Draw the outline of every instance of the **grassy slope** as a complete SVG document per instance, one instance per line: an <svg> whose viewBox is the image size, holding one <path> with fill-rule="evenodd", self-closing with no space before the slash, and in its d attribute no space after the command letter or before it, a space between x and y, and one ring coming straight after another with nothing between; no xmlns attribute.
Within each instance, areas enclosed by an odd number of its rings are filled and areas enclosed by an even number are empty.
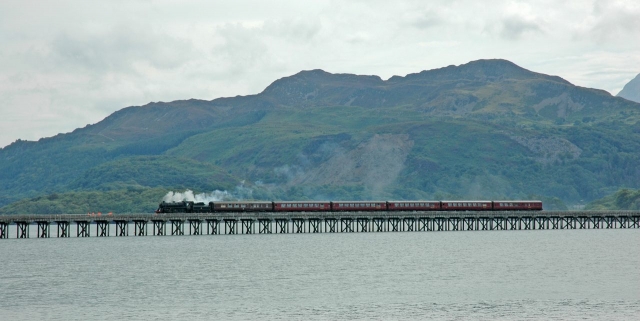
<svg viewBox="0 0 640 321"><path fill-rule="evenodd" d="M157 208L159 201L168 191L163 188L130 188L128 189L105 191L91 191L69 192L59 194L55 193L47 196L21 200L4 207L0 208L0 214L75 214L96 213L100 212L104 214L111 212L115 214L122 213L150 213Z"/></svg>
<svg viewBox="0 0 640 321"><path fill-rule="evenodd" d="M588 204L584 209L593 210L640 210L640 190L621 189L615 193L607 196L601 199L596 200Z"/></svg>

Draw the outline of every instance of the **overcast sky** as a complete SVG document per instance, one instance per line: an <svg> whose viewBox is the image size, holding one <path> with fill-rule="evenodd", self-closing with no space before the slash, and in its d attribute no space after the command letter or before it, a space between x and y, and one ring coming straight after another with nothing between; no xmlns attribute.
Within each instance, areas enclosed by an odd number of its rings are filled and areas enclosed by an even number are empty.
<svg viewBox="0 0 640 321"><path fill-rule="evenodd" d="M378 75L383 78L464 63L477 59L504 58L533 71L560 76L576 85L603 89L615 94L640 71L640 1L590 1L586 0L504 1L451 0L363 1L247 1L241 0L173 1L1 0L0 9L0 148L18 139L35 140L95 123L121 108L152 102L194 98L209 100L220 97L259 93L274 80L305 70L320 68L332 73L348 73Z"/></svg>

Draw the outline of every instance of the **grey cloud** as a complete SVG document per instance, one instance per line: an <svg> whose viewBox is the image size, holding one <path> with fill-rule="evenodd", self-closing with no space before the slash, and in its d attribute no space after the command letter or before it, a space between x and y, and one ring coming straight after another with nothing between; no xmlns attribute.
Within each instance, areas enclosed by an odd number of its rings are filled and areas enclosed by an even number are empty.
<svg viewBox="0 0 640 321"><path fill-rule="evenodd" d="M145 30L141 27L136 29L125 26L119 26L105 32L95 33L76 33L72 34L64 33L56 37L51 43L51 50L53 58L59 63L76 68L82 68L99 71L114 71L131 70L134 63L142 62L159 69L166 69L177 68L193 57L193 47L190 41L173 37L168 35Z"/></svg>
<svg viewBox="0 0 640 321"><path fill-rule="evenodd" d="M261 27L246 27L238 23L226 24L216 30L216 34L222 38L222 43L213 46L212 53L216 60L226 66L222 72L238 77L249 71L260 62L264 61L270 54L268 45L265 42L262 33Z"/></svg>
<svg viewBox="0 0 640 321"><path fill-rule="evenodd" d="M272 37L281 38L287 41L297 43L303 43L314 39L319 33L321 29L321 24L318 20L305 21L297 19L298 20L285 20L267 21L265 24L263 29L266 35Z"/></svg>
<svg viewBox="0 0 640 321"><path fill-rule="evenodd" d="M594 3L593 14L596 20L588 35L598 42L606 42L619 37L625 38L630 35L637 36L640 31L640 7L636 6L627 6L623 3L607 1L597 1ZM639 40L635 37L634 41Z"/></svg>
<svg viewBox="0 0 640 321"><path fill-rule="evenodd" d="M440 25L443 21L437 13L432 11L421 12L417 17L412 18L410 24L419 29L428 29Z"/></svg>
<svg viewBox="0 0 640 321"><path fill-rule="evenodd" d="M212 47L212 53L218 63L224 66L221 74L240 79L246 72L250 72L259 66L263 70L282 70L282 64L289 58L278 53L283 48L293 48L313 42L321 31L321 23L316 20L305 21L293 19L294 20L269 20L265 22L248 25L240 23L228 23L216 28L215 34L221 41Z"/></svg>
<svg viewBox="0 0 640 321"><path fill-rule="evenodd" d="M524 34L529 33L533 33L542 32L542 30L538 24L519 17L512 16L502 19L499 33L502 38L509 40L517 40L521 38Z"/></svg>

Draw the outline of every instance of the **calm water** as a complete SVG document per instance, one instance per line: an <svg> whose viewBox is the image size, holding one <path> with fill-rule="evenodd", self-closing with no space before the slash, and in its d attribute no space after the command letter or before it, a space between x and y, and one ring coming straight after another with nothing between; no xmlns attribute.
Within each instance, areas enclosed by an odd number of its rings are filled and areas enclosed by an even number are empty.
<svg viewBox="0 0 640 321"><path fill-rule="evenodd" d="M368 320L457 319L562 319L627 320L640 318L640 230L553 230L549 231L446 232L388 233L184 236L66 239L0 240L0 320L60 320L239 319L320 320L331 319Z"/></svg>

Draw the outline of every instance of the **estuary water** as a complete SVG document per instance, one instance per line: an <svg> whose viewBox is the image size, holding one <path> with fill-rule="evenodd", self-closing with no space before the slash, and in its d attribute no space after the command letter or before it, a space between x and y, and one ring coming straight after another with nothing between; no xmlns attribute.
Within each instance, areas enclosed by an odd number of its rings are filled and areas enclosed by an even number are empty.
<svg viewBox="0 0 640 321"><path fill-rule="evenodd" d="M0 239L0 320L237 320L258 319L291 320L412 320L421 319L454 320L468 319L523 320L557 319L570 320L640 320L640 230L539 230L533 231L421 232L387 233L167 236L51 239Z"/></svg>

